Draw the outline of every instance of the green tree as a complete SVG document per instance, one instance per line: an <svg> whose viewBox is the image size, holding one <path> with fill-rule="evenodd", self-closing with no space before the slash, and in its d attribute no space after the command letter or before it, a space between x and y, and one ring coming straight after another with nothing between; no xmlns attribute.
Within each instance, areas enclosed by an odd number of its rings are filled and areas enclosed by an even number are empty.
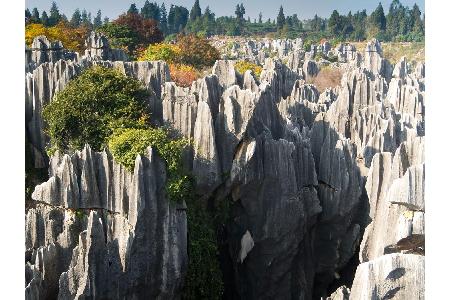
<svg viewBox="0 0 450 300"><path fill-rule="evenodd" d="M196 20L196 19L201 17L201 10L199 2L199 0L195 0L194 4L190 12L189 19L192 21Z"/></svg>
<svg viewBox="0 0 450 300"><path fill-rule="evenodd" d="M353 15L351 22L352 22L353 31L352 36L351 34L352 39L360 41L366 39L366 25L367 15L366 10L365 10L360 11L362 12L358 11Z"/></svg>
<svg viewBox="0 0 450 300"><path fill-rule="evenodd" d="M132 54L132 52L136 49L139 42L138 34L129 27L124 25L120 25L113 22L104 22L104 24L97 30L104 33L108 38L110 43L113 48L119 48L125 50L128 54Z"/></svg>
<svg viewBox="0 0 450 300"><path fill-rule="evenodd" d="M103 21L103 24L108 24L110 21L108 17L105 17Z"/></svg>
<svg viewBox="0 0 450 300"><path fill-rule="evenodd" d="M208 36L213 34L215 31L216 24L215 20L215 16L214 13L212 13L209 7L210 6L207 6L202 17L201 16L202 22L202 29L204 33Z"/></svg>
<svg viewBox="0 0 450 300"><path fill-rule="evenodd" d="M43 11L41 17L41 23L45 26L49 26L49 19L47 14L46 11Z"/></svg>
<svg viewBox="0 0 450 300"><path fill-rule="evenodd" d="M293 14L292 17L292 25L295 29L302 30L302 24L297 15L298 14Z"/></svg>
<svg viewBox="0 0 450 300"><path fill-rule="evenodd" d="M165 6L165 5L166 4L162 3L160 9L160 28L161 30L165 35L168 31L167 16L167 12Z"/></svg>
<svg viewBox="0 0 450 300"><path fill-rule="evenodd" d="M421 18L421 12L417 4L414 4L414 5L411 12L411 24L412 32L416 34L424 36L423 35L425 34L424 27L424 23Z"/></svg>
<svg viewBox="0 0 450 300"><path fill-rule="evenodd" d="M86 26L84 27L90 28L92 27L91 18L91 14L86 11L84 8L83 11L81 13L81 25Z"/></svg>
<svg viewBox="0 0 450 300"><path fill-rule="evenodd" d="M96 151L102 150L107 144L108 137L112 134L115 129L124 128L139 128L148 127L149 116L148 105L148 92L141 82L135 79L125 76L117 70L97 66L86 70L80 75L68 83L64 89L56 94L51 102L44 107L43 116L48 126L46 130L50 138L52 149L69 150L81 149L87 142Z"/></svg>
<svg viewBox="0 0 450 300"><path fill-rule="evenodd" d="M262 24L262 13L260 12L258 16L258 23L261 24Z"/></svg>
<svg viewBox="0 0 450 300"><path fill-rule="evenodd" d="M99 28L102 24L102 17L101 10L98 10L96 16L93 21L93 28L95 29Z"/></svg>
<svg viewBox="0 0 450 300"><path fill-rule="evenodd" d="M243 3L239 4L236 5L235 13L236 17L238 20L242 20L244 19L245 11L245 6L244 8Z"/></svg>
<svg viewBox="0 0 450 300"><path fill-rule="evenodd" d="M386 28L386 19L382 5L379 3L377 7L372 13L370 16L369 20L368 33L369 37L376 37L379 39L384 39L384 35Z"/></svg>
<svg viewBox="0 0 450 300"><path fill-rule="evenodd" d="M151 3L147 0L146 0L143 7L141 9L141 16L147 19L152 19L157 21L158 23L160 20L161 14L160 9L157 3Z"/></svg>
<svg viewBox="0 0 450 300"><path fill-rule="evenodd" d="M280 29L285 25L286 21L286 19L283 11L283 7L281 5L280 7L277 18L277 28Z"/></svg>
<svg viewBox="0 0 450 300"><path fill-rule="evenodd" d="M172 33L176 33L182 31L185 27L187 23L189 15L189 11L184 7L181 6L171 5L169 12L168 18L168 22L169 32Z"/></svg>
<svg viewBox="0 0 450 300"><path fill-rule="evenodd" d="M333 11L328 21L328 29L331 34L337 36L341 34L342 30L342 22L341 17L337 11L338 10L333 10Z"/></svg>
<svg viewBox="0 0 450 300"><path fill-rule="evenodd" d="M81 13L79 9L77 8L74 12L72 16L70 21L70 25L73 27L79 27L81 23Z"/></svg>
<svg viewBox="0 0 450 300"><path fill-rule="evenodd" d="M318 18L317 13L311 21L311 30L315 32L322 31L324 30L323 20L319 17Z"/></svg>
<svg viewBox="0 0 450 300"><path fill-rule="evenodd" d="M57 24L61 19L61 14L60 16L59 10L55 2L52 2L52 4L50 10L50 15L48 19L48 26L53 26Z"/></svg>
<svg viewBox="0 0 450 300"><path fill-rule="evenodd" d="M25 10L25 18L28 23L31 19L32 15L28 8Z"/></svg>
<svg viewBox="0 0 450 300"><path fill-rule="evenodd" d="M134 14L138 14L139 12L137 8L135 3L132 3L130 6L130 7L127 12L128 13Z"/></svg>
<svg viewBox="0 0 450 300"><path fill-rule="evenodd" d="M33 23L40 23L41 21L39 12L37 8L35 8L37 7L33 8L32 12L31 21Z"/></svg>

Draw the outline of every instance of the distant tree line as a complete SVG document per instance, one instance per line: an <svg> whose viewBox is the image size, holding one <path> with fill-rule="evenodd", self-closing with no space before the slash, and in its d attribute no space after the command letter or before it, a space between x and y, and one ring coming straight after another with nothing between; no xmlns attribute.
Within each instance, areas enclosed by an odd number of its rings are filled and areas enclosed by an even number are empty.
<svg viewBox="0 0 450 300"><path fill-rule="evenodd" d="M195 1L191 9L181 6L171 4L167 12L165 4L160 4L146 0L142 8L137 7L134 3L118 19L126 15L133 15L135 20L129 20L136 27L140 27L135 24L147 20L153 21L151 26L155 26L168 39L172 39L179 33L194 33L201 36L222 35L237 36L264 35L274 37L282 37L293 38L298 37L318 39L324 38L342 40L363 40L374 37L382 41L423 41L425 34L425 17L416 3L412 8L402 5L399 0L393 0L386 15L380 2L374 11L369 14L366 10L351 12L342 15L335 9L328 18L321 18L316 14L312 19L300 20L297 14L285 15L282 5L279 9L276 19L269 19L263 20L263 16L260 12L257 19L252 20L246 16L246 11L243 3L237 4L234 16L224 16L216 17L208 5L203 11L198 0ZM107 17L103 18L100 9L93 19L91 13L84 10L76 9L70 19L59 12L57 5L53 2L49 12L44 11L40 13L37 8L25 10L25 19L27 23L40 23L47 27L54 26L60 22L66 22L75 28L82 26L91 29L105 28L111 35L114 31L124 40L135 40L134 42L139 44L139 37L128 28L107 25L111 23L123 26L128 25L123 22L110 22ZM152 29L154 33L160 35L156 30Z"/></svg>

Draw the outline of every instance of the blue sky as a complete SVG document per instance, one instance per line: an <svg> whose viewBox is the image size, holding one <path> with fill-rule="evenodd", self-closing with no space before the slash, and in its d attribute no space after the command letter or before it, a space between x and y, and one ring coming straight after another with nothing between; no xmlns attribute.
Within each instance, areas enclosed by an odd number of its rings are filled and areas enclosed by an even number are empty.
<svg viewBox="0 0 450 300"><path fill-rule="evenodd" d="M280 5L283 5L285 15L290 15L297 13L300 19L305 19L312 18L316 12L319 16L328 17L335 8L341 14L347 14L350 9L353 12L364 9L371 13L381 1L386 14L392 0L362 0L358 1L352 0L340 0L336 1L330 0L280 0L276 1L258 0L236 0L232 1L216 0L200 0L200 5L203 11L205 7L209 5L211 9L217 16L230 15L234 15L235 6L239 3L243 3L246 9L246 13L245 17L250 16L251 19L258 17L260 11L263 15L263 19L276 17ZM121 13L127 10L132 2L136 3L138 8L143 6L145 0L60 0L56 2L61 12L66 14L69 19L73 12L76 8L85 9L95 15L98 9L102 9L102 15L114 19ZM37 7L40 12L45 9L48 13L52 0L26 0L26 7L31 9ZM172 0L160 1L150 0L150 2L165 3L167 9L173 4L185 6L190 10L195 0ZM412 7L416 2L423 13L424 9L424 0L400 0L403 5Z"/></svg>

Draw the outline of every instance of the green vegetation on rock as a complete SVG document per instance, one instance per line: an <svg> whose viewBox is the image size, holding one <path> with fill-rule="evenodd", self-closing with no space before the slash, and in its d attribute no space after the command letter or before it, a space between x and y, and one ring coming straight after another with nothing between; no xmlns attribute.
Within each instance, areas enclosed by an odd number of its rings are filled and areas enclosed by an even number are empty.
<svg viewBox="0 0 450 300"><path fill-rule="evenodd" d="M48 125L46 132L49 136L51 144L53 149L68 150L78 150L88 143L97 152L106 146L107 139L115 129L124 128L144 128L149 127L148 92L139 81L124 75L117 70L97 66L86 70L76 78L68 83L64 90L57 93L52 101L44 107L43 116Z"/></svg>
<svg viewBox="0 0 450 300"><path fill-rule="evenodd" d="M252 71L252 72L257 79L259 79L260 76L262 71L262 67L260 65L247 61L239 61L235 63L235 69L242 75L248 70Z"/></svg>
<svg viewBox="0 0 450 300"><path fill-rule="evenodd" d="M185 139L177 139L173 136L171 136L169 130L165 128L153 128L141 129L130 128L115 131L109 139L108 145L116 161L125 166L129 171L133 171L137 155L141 155L145 154L145 150L150 146L154 147L158 153L165 161L167 165L168 175L166 189L170 200L179 202L187 198L192 192L192 184L189 176L183 172L182 163L182 151L190 142Z"/></svg>
<svg viewBox="0 0 450 300"><path fill-rule="evenodd" d="M185 285L183 295L183 299L222 299L224 288L222 272L220 266L218 256L219 256L216 219L207 209L203 203L197 199L192 199L187 201L188 235L188 253L189 259L188 272L185 281Z"/></svg>

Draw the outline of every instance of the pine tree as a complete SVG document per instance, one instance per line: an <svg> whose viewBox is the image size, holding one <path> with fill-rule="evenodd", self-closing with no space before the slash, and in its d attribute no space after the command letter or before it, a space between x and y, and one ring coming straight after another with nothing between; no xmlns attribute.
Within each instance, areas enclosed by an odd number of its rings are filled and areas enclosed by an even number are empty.
<svg viewBox="0 0 450 300"><path fill-rule="evenodd" d="M168 31L167 16L167 12L165 6L165 5L166 4L162 3L160 9L160 28L161 30L165 35Z"/></svg>
<svg viewBox="0 0 450 300"><path fill-rule="evenodd" d="M333 10L333 11L328 21L328 29L331 34L336 35L336 36L341 34L342 28L341 17L337 11L338 10Z"/></svg>
<svg viewBox="0 0 450 300"><path fill-rule="evenodd" d="M352 39L360 41L366 39L366 23L367 15L366 10L361 10L363 11L358 11L353 15L352 20L353 31L352 35Z"/></svg>
<svg viewBox="0 0 450 300"><path fill-rule="evenodd" d="M302 24L299 19L297 15L298 14L293 14L292 18L293 26L294 28L298 29L302 29Z"/></svg>
<svg viewBox="0 0 450 300"><path fill-rule="evenodd" d="M101 10L98 10L97 14L93 21L93 27L94 29L98 28L102 25L102 21Z"/></svg>
<svg viewBox="0 0 450 300"><path fill-rule="evenodd" d="M421 18L421 12L417 4L414 4L410 14L411 16L411 28L412 30L415 34L424 35L424 23Z"/></svg>
<svg viewBox="0 0 450 300"><path fill-rule="evenodd" d="M262 21L262 14L260 11L258 18L258 23L260 23L261 25Z"/></svg>
<svg viewBox="0 0 450 300"><path fill-rule="evenodd" d="M173 33L180 32L186 25L187 21L189 17L189 12L186 8L181 6L171 5L168 16L168 25L169 31Z"/></svg>
<svg viewBox="0 0 450 300"><path fill-rule="evenodd" d="M41 21L39 12L37 8L35 8L37 7L33 8L32 13L31 22L34 23L40 23Z"/></svg>
<svg viewBox="0 0 450 300"><path fill-rule="evenodd" d="M322 30L322 20L321 18L316 15L318 14L316 14L311 22L311 30L317 32Z"/></svg>
<svg viewBox="0 0 450 300"><path fill-rule="evenodd" d="M50 10L50 15L48 19L48 22L49 26L53 26L57 24L60 20L61 19L61 15L60 14L57 6L55 2L52 2L52 4Z"/></svg>
<svg viewBox="0 0 450 300"><path fill-rule="evenodd" d="M108 24L110 22L108 17L105 17L103 21L103 25Z"/></svg>
<svg viewBox="0 0 450 300"><path fill-rule="evenodd" d="M243 18L243 17L245 14L246 13L245 8L242 2L240 5L240 11L242 20Z"/></svg>
<svg viewBox="0 0 450 300"><path fill-rule="evenodd" d="M277 28L279 29L283 28L284 24L285 26L286 20L283 10L283 8L281 5L280 7L277 18Z"/></svg>
<svg viewBox="0 0 450 300"><path fill-rule="evenodd" d="M153 19L157 21L158 23L160 20L160 9L157 3L151 3L147 0L148 1L145 1L144 5L141 9L141 14L143 18L149 19Z"/></svg>
<svg viewBox="0 0 450 300"><path fill-rule="evenodd" d="M137 14L139 13L135 3L132 3L130 6L130 7L127 12L128 13Z"/></svg>
<svg viewBox="0 0 450 300"><path fill-rule="evenodd" d="M81 24L81 25L86 27L91 28L92 24L91 23L91 17L89 12L89 15L85 9L82 11Z"/></svg>
<svg viewBox="0 0 450 300"><path fill-rule="evenodd" d="M382 5L379 3L377 7L373 13L371 15L371 24L375 26L376 26L377 29L381 31L385 31L386 29L386 19Z"/></svg>
<svg viewBox="0 0 450 300"><path fill-rule="evenodd" d="M194 21L196 19L201 17L201 9L199 4L199 0L195 0L194 4L190 12L189 20Z"/></svg>
<svg viewBox="0 0 450 300"><path fill-rule="evenodd" d="M398 1L400 0L393 0L390 5L388 15L387 13L386 20L386 30L387 34L391 39L396 37L401 31L401 26L400 22L402 18L402 12L404 9L403 5Z"/></svg>
<svg viewBox="0 0 450 300"><path fill-rule="evenodd" d="M245 8L242 3L241 4L237 4L236 7L235 14L238 20L243 20L243 18L245 14Z"/></svg>
<svg viewBox="0 0 450 300"><path fill-rule="evenodd" d="M209 7L210 6L207 6L203 14L202 19L202 25L203 29L206 33L207 37L215 32L216 23L215 20L215 16L211 11Z"/></svg>
<svg viewBox="0 0 450 300"><path fill-rule="evenodd" d="M238 3L236 6L235 13L237 19L241 19L242 15L241 17L240 7Z"/></svg>
<svg viewBox="0 0 450 300"><path fill-rule="evenodd" d="M79 9L77 8L74 12L72 16L70 21L70 25L73 27L79 27L81 23L81 14Z"/></svg>
<svg viewBox="0 0 450 300"><path fill-rule="evenodd" d="M25 17L26 21L29 21L30 20L32 15L31 14L31 13L28 8L25 10Z"/></svg>
<svg viewBox="0 0 450 300"><path fill-rule="evenodd" d="M41 17L41 23L45 26L49 26L49 19L47 14L46 11L43 11Z"/></svg>

